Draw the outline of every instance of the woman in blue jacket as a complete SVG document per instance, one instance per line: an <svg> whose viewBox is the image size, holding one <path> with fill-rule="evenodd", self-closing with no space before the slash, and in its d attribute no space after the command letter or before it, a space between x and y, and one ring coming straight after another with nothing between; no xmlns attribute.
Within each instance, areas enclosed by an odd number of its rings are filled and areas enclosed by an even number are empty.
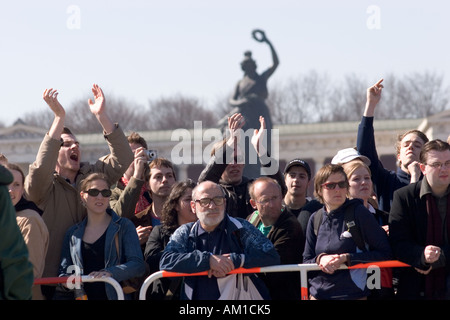
<svg viewBox="0 0 450 320"><path fill-rule="evenodd" d="M304 255L304 263L317 263L321 270L310 279L310 291L311 299L346 299L350 300L357 299L366 299L370 292L367 286L367 269L337 270L343 263L349 266L356 264L385 260L391 258L391 249L385 232L360 199L347 199L349 185L347 176L341 166L329 164L320 169L317 173L315 179L315 195L320 202L324 204L324 208L314 213L308 223ZM359 249L345 222L345 214L348 210L354 210L351 221L356 225L364 242L364 247ZM314 228L315 220L320 222Z"/></svg>
<svg viewBox="0 0 450 320"><path fill-rule="evenodd" d="M62 251L62 258L60 268L60 275L63 276L72 273L74 265L78 267L81 275L89 275L95 277L111 277L119 282L143 275L145 271L145 264L136 231L132 222L128 219L119 217L114 211L108 208L111 191L105 175L98 173L93 173L83 180L80 186L81 199L87 210L87 217L81 222L69 228L65 236ZM89 300L112 300L117 299L116 290L110 285L103 282L84 283L84 289ZM118 243L118 251L116 245Z"/></svg>

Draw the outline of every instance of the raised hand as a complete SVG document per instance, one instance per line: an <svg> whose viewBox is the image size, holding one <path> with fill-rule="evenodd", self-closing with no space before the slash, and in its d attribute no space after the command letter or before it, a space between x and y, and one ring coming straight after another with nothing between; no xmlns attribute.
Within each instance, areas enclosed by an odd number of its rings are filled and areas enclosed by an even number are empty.
<svg viewBox="0 0 450 320"><path fill-rule="evenodd" d="M251 139L251 142L257 153L260 156L265 154L267 150L263 144L263 135L268 133L265 132L266 126L264 117L260 116L259 118L260 124L260 128L258 129L254 129L254 131L253 135Z"/></svg>
<svg viewBox="0 0 450 320"><path fill-rule="evenodd" d="M96 116L104 112L105 106L105 98L102 89L96 84L94 84L92 88L92 92L94 95L94 102L90 99L88 99L88 103L90 107L91 112Z"/></svg>
<svg viewBox="0 0 450 320"><path fill-rule="evenodd" d="M51 88L45 90L43 94L43 98L50 108L54 114L54 119L50 128L48 132L49 136L53 139L59 140L61 138L61 134L63 130L65 121L65 111L63 107L59 102L57 98L58 94L57 90Z"/></svg>
<svg viewBox="0 0 450 320"><path fill-rule="evenodd" d="M239 143L239 141L241 130L245 124L245 120L241 113L236 113L229 117L228 118L228 129L230 134L229 138L227 142L229 146L234 147L235 143Z"/></svg>
<svg viewBox="0 0 450 320"><path fill-rule="evenodd" d="M374 115L375 108L381 98L381 95L383 87L382 83L384 79L380 79L376 84L368 88L366 93L367 97L366 108L365 106L364 115L366 117L373 117Z"/></svg>
<svg viewBox="0 0 450 320"><path fill-rule="evenodd" d="M46 89L43 94L43 98L55 115L56 116L60 117L64 117L65 115L65 111L61 104L59 102L57 98L59 93L56 89L50 88L51 89Z"/></svg>
<svg viewBox="0 0 450 320"><path fill-rule="evenodd" d="M136 179L145 180L145 175L144 177L145 169L145 165L147 162L147 156L143 147L140 147L135 150L134 159L133 166L134 164L134 171L133 175Z"/></svg>
<svg viewBox="0 0 450 320"><path fill-rule="evenodd" d="M380 100L383 87L382 83L384 79L380 79L376 84L367 89L367 100L374 103L378 103Z"/></svg>
<svg viewBox="0 0 450 320"><path fill-rule="evenodd" d="M102 126L105 134L109 134L114 131L115 127L113 123L107 114L105 104L106 106L106 100L103 93L102 89L95 83L92 88L92 92L94 95L94 101L88 98L88 102L91 111L96 117Z"/></svg>

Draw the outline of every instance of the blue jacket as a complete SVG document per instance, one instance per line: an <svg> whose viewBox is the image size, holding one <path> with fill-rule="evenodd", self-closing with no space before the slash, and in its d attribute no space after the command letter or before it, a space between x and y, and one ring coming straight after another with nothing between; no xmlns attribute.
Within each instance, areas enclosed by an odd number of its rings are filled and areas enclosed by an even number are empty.
<svg viewBox="0 0 450 320"><path fill-rule="evenodd" d="M305 250L303 255L304 263L316 263L317 257L321 254L339 254L350 253L350 265L386 260L391 258L391 250L386 233L377 222L372 213L365 207L360 199L347 200L341 207L328 213L321 210L315 212L309 220L307 229ZM366 285L367 273L366 269L355 269L351 270L339 270L332 274L327 274L319 270L315 276L310 276L310 292L316 299L357 299L365 297L369 295L369 291ZM348 230L344 222L345 208L351 205L355 205L355 223L359 228L368 250L364 252L358 249L355 242L343 233ZM322 222L318 230L317 237L314 231L314 215L323 213Z"/></svg>
<svg viewBox="0 0 450 320"><path fill-rule="evenodd" d="M375 142L373 122L374 117L364 117L363 116L358 128L357 143L357 149L360 154L369 158L371 162L370 168L375 191L379 202L379 209L389 212L393 198L394 191L402 187L410 184L411 176L399 168L398 167L396 172L385 169L378 157Z"/></svg>
<svg viewBox="0 0 450 320"><path fill-rule="evenodd" d="M246 268L261 267L280 264L280 258L272 243L258 230L246 220L239 218L234 218L225 214L224 222L224 230L227 244L229 247L229 253L236 269L240 267ZM176 230L172 236L163 253L160 262L160 270L187 273L194 273L210 270L209 260L211 252L203 252L196 249L196 236L199 226L199 221L182 225ZM268 298L266 289L262 281L254 275L250 276L262 295ZM185 288L195 288L196 282L200 277L185 277ZM185 298L192 299L193 293L187 289L185 292ZM228 252L217 253L213 251L213 254L224 254Z"/></svg>
<svg viewBox="0 0 450 320"><path fill-rule="evenodd" d="M146 268L135 227L131 221L125 218L120 217L112 210L108 208L107 212L112 218L106 232L105 249L105 266L103 270L110 272L113 278L118 282L135 277L141 276L145 273ZM67 268L72 265L77 265L81 270L81 275L84 275L83 270L83 263L81 251L82 245L82 238L84 234L87 221L87 217L84 220L68 229L65 236L61 255L60 276L68 275ZM109 300L113 300L117 299L116 290L110 285L106 283L106 292ZM115 235L118 233L119 239L119 249L121 260L119 264L115 242Z"/></svg>

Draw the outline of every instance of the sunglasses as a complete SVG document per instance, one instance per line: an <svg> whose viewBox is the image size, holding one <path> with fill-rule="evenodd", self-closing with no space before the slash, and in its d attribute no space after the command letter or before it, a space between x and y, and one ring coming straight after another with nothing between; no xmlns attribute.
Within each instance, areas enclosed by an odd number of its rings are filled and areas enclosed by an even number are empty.
<svg viewBox="0 0 450 320"><path fill-rule="evenodd" d="M85 192L89 195L94 197L99 195L100 192L103 197L110 197L112 193L113 192L109 189L97 190L99 189L90 189L86 191L83 192Z"/></svg>
<svg viewBox="0 0 450 320"><path fill-rule="evenodd" d="M224 199L224 197L218 196L219 197L209 198L204 198L196 200L194 201L197 202L203 207L208 207L211 203L212 200L216 206L219 206L224 204L225 197Z"/></svg>
<svg viewBox="0 0 450 320"><path fill-rule="evenodd" d="M320 186L324 187L329 190L334 190L336 187L337 185L340 189L344 189L348 188L348 183L345 181L339 181L341 182L337 182L325 183Z"/></svg>

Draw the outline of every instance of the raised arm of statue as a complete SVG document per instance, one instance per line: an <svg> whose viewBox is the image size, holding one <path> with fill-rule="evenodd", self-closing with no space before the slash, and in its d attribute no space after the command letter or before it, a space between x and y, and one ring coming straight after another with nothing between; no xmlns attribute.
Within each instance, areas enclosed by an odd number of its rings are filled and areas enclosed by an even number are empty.
<svg viewBox="0 0 450 320"><path fill-rule="evenodd" d="M257 29L252 32L253 37L256 41L260 42L264 42L268 44L271 51L272 59L273 63L271 67L268 68L265 72L260 75L263 76L267 79L268 78L274 73L277 68L279 64L279 61L278 56L274 47L270 41L262 30Z"/></svg>

